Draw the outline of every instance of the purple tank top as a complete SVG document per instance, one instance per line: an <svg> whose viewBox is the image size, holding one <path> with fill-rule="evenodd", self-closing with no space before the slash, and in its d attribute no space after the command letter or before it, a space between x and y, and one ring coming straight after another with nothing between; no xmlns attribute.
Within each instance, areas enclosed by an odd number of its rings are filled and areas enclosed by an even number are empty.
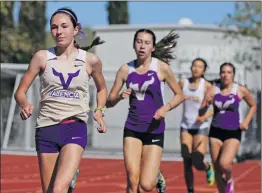
<svg viewBox="0 0 262 193"><path fill-rule="evenodd" d="M127 88L131 88L132 90L129 100L129 106L130 106L127 119L125 124L125 128L138 132L143 132L152 133L156 134L163 133L165 129L165 119L157 120L153 119L155 112L164 104L163 93L164 83L159 80L157 74L158 63L158 59L154 58L153 57L150 65L150 69L144 74L138 74L136 71L134 66L135 62L131 61L128 65L129 65L129 74L127 78L126 83Z"/></svg>
<svg viewBox="0 0 262 193"><path fill-rule="evenodd" d="M238 84L234 83L230 94L226 96L222 95L220 92L220 87L219 83L216 87L216 93L214 97L214 103L213 101L214 110L214 114L212 122L212 126L227 130L235 130L239 129L240 123L239 106L240 100L237 94L237 92Z"/></svg>

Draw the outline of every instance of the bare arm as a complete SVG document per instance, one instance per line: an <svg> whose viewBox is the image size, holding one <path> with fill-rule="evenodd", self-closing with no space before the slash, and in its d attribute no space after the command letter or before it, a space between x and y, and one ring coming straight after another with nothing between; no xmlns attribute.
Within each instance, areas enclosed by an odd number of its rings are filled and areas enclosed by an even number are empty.
<svg viewBox="0 0 262 193"><path fill-rule="evenodd" d="M184 81L185 80L180 80L179 83L180 88L183 89Z"/></svg>
<svg viewBox="0 0 262 193"><path fill-rule="evenodd" d="M201 117L205 120L213 116L214 112L213 107L211 110L205 113L205 114Z"/></svg>
<svg viewBox="0 0 262 193"><path fill-rule="evenodd" d="M205 115L210 105L212 104L215 93L215 86L210 86L206 91L204 99L200 107L199 112L199 116L201 117ZM214 114L211 115L211 111L209 115L211 116Z"/></svg>
<svg viewBox="0 0 262 193"><path fill-rule="evenodd" d="M168 104L164 105L164 109L167 111L169 111L176 107L183 102L185 98L181 88L176 79L169 65L165 63L161 63L161 67L160 70L163 75L164 75L164 79L167 84L168 84L170 88L173 92L175 96L172 99Z"/></svg>
<svg viewBox="0 0 262 193"><path fill-rule="evenodd" d="M250 108L248 113L243 121L244 124L248 127L249 124L256 111L256 103L250 91L250 90L243 86L239 86L240 93Z"/></svg>
<svg viewBox="0 0 262 193"><path fill-rule="evenodd" d="M104 77L102 71L102 65L101 61L98 56L95 55L90 53L87 53L87 57L86 59L88 64L90 64L92 71L91 75L93 79L96 86L97 92L96 98L97 100L97 108L102 108L105 106L107 95L107 88Z"/></svg>
<svg viewBox="0 0 262 193"><path fill-rule="evenodd" d="M128 67L126 63L125 65L121 66L116 75L116 77L112 88L110 92L107 100L106 107L109 108L114 107L119 101L123 99L120 95L119 93L123 86L127 75L128 69Z"/></svg>
<svg viewBox="0 0 262 193"><path fill-rule="evenodd" d="M36 52L32 59L31 60L27 70L26 71L20 82L20 83L16 91L14 96L16 101L19 105L22 108L30 104L26 97L26 94L28 90L35 78L40 72L42 67L45 65L46 57L46 52L45 50L41 50L37 52Z"/></svg>
<svg viewBox="0 0 262 193"><path fill-rule="evenodd" d="M102 71L102 63L98 56L94 55L96 54L88 53L87 51L87 55L86 60L87 64L90 64L92 71L91 75L94 81L97 91L96 97L97 101L97 107L94 114L94 119L100 126L101 127L97 128L98 132L103 133L105 133L107 129L106 130L106 125L102 117L103 117L103 109L105 105L106 101L107 93L107 88L104 77Z"/></svg>
<svg viewBox="0 0 262 193"><path fill-rule="evenodd" d="M214 112L213 107L211 110L205 113L205 114L201 117L205 120L211 117L212 115L213 117ZM207 93L207 91L211 89L212 91L212 84L206 81L205 83L205 87L206 87L205 93ZM207 109L208 111L208 106Z"/></svg>

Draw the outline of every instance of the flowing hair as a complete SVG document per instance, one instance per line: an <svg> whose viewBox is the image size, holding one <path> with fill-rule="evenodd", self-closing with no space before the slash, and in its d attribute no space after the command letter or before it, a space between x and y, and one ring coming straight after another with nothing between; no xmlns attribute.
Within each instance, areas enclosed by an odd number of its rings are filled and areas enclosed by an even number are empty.
<svg viewBox="0 0 262 193"><path fill-rule="evenodd" d="M144 32L152 35L153 43L154 48L155 46L155 51L152 52L152 57L158 58L160 60L168 64L169 64L170 61L176 58L172 53L173 53L172 49L176 46L177 42L177 40L179 37L179 35L175 33L175 30L171 30L168 35L167 35L161 39L157 44L156 41L156 37L153 31L149 29L141 29L137 30L134 36L133 46L134 48L135 42L139 33Z"/></svg>
<svg viewBox="0 0 262 193"><path fill-rule="evenodd" d="M155 50L152 54L152 56L157 58L165 62L165 63L169 63L170 61L175 59L176 57L172 54L173 52L173 50L171 49L175 48L176 44L177 44L177 40L179 37L179 35L175 33L175 30L171 30L173 31L170 31L168 35L167 35L158 42L155 46Z"/></svg>

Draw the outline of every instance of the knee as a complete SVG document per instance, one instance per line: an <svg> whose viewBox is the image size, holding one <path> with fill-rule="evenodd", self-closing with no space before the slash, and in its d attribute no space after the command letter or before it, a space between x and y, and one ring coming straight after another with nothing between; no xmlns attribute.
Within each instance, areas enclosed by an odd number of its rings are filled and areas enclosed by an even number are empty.
<svg viewBox="0 0 262 193"><path fill-rule="evenodd" d="M181 152L181 153L183 160L184 165L188 165L191 166L192 164L192 157L191 153L187 152Z"/></svg>
<svg viewBox="0 0 262 193"><path fill-rule="evenodd" d="M153 190L156 186L156 182L151 182L148 180L142 180L140 184L140 188L141 187L143 191L148 192L154 191Z"/></svg>
<svg viewBox="0 0 262 193"><path fill-rule="evenodd" d="M204 163L204 155L202 153L198 152L193 152L192 155L192 163L197 170L205 170L206 167Z"/></svg>
<svg viewBox="0 0 262 193"><path fill-rule="evenodd" d="M182 157L184 162L187 163L192 161L192 157L191 153L183 154L182 152Z"/></svg>
<svg viewBox="0 0 262 193"><path fill-rule="evenodd" d="M190 157L183 157L183 161L184 167L185 170L192 169L192 158Z"/></svg>
<svg viewBox="0 0 262 193"><path fill-rule="evenodd" d="M225 161L221 160L219 163L219 167L222 172L231 172L232 170L232 163Z"/></svg>
<svg viewBox="0 0 262 193"><path fill-rule="evenodd" d="M192 158L191 152L190 152L188 147L186 146L188 145L182 144L181 149L181 155L184 161L184 163L191 162L191 158Z"/></svg>

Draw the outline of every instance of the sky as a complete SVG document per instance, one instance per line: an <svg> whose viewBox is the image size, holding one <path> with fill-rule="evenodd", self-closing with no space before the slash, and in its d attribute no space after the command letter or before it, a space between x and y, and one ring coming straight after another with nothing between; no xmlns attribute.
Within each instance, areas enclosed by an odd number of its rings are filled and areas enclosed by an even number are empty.
<svg viewBox="0 0 262 193"><path fill-rule="evenodd" d="M184 2L172 1L174 2L169 1L163 2L150 1L140 2L136 1L128 2L129 12L130 24L177 24L180 18L190 18L194 24L220 24L225 17L229 13L234 13L235 7L235 2L226 1L214 2L208 1L196 2ZM47 23L46 28L49 32L50 27L49 24L49 20L52 14L59 8L64 7L68 7L74 10L78 17L79 21L83 27L90 27L100 25L108 25L106 5L107 5L108 1L100 1L72 2L66 1L62 2L57 0L55 1L47 1L46 13L47 19ZM14 17L16 21L18 20L19 2L16 2L15 7Z"/></svg>
<svg viewBox="0 0 262 193"><path fill-rule="evenodd" d="M234 13L234 2L129 2L128 4L129 10L130 24L174 24L178 23L179 19L183 17L190 18L194 24L219 24L228 13ZM47 2L47 9L46 14L48 21L54 11L55 12L58 8L65 7L69 7L75 11L82 26L86 27L90 27L100 25L108 25L107 18L107 13L106 8L107 2L61 2L57 1L55 2ZM47 25L47 29L49 29L49 25ZM16 13L15 19L18 14ZM18 13L18 8L16 8L16 9Z"/></svg>

